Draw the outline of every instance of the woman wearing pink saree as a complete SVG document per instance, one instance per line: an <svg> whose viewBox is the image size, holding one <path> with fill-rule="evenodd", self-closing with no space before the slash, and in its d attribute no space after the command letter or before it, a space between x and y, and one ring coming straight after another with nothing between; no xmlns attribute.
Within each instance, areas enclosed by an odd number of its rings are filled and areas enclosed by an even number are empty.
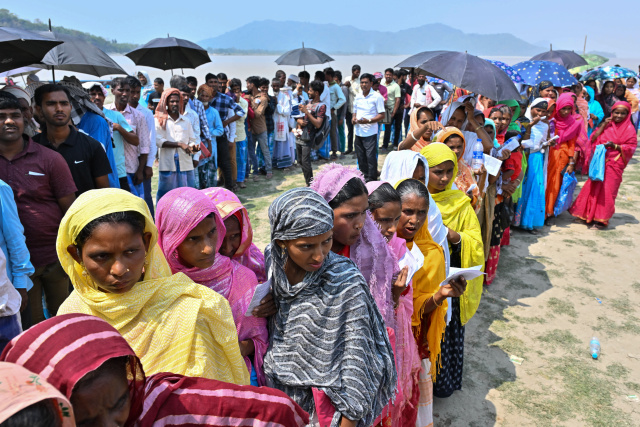
<svg viewBox="0 0 640 427"><path fill-rule="evenodd" d="M212 200L202 192L196 189L183 187L168 192L158 203L156 219L156 223L159 233L159 244L173 273L182 272L194 281L217 292L229 301L237 330L241 354L244 358L251 377L252 385L265 385L265 380L262 365L264 355L268 345L268 335L266 319L245 315L258 282L253 272L237 262L218 254L226 233L224 223Z"/></svg>
<svg viewBox="0 0 640 427"><path fill-rule="evenodd" d="M248 213L246 209L234 193L224 188L218 187L213 187L202 190L206 195L212 199L224 221L227 234L220 249L220 254L230 258L253 271L257 277L258 283L264 283L267 279L264 255L256 245L252 243L253 232Z"/></svg>
<svg viewBox="0 0 640 427"><path fill-rule="evenodd" d="M589 179L584 185L577 199L569 211L573 216L584 221L588 224L595 223L596 228L607 228L610 219L615 212L615 202L622 179L623 172L634 153L637 146L637 137L635 128L631 121L631 105L625 101L618 101L612 107L611 117L605 119L597 129L592 136L593 150L598 145L603 144L606 149L605 156L605 169L603 181L593 181Z"/></svg>

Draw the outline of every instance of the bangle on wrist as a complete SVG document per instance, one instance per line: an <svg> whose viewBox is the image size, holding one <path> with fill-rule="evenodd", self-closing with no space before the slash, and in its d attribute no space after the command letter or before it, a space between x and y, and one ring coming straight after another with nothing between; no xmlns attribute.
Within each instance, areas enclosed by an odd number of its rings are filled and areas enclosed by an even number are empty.
<svg viewBox="0 0 640 427"><path fill-rule="evenodd" d="M432 297L432 299L434 303L435 306L436 304L436 307L441 307L442 305L442 301L440 305L438 305L435 299L435 293Z"/></svg>
<svg viewBox="0 0 640 427"><path fill-rule="evenodd" d="M477 130L483 127L485 125L479 125L474 129L474 133L477 133Z"/></svg>
<svg viewBox="0 0 640 427"><path fill-rule="evenodd" d="M418 140L418 138L416 138L413 132L414 131L410 131L410 135L414 140L416 143Z"/></svg>
<svg viewBox="0 0 640 427"><path fill-rule="evenodd" d="M459 241L455 243L451 243L454 245L457 245L461 243L462 237L459 233Z"/></svg>

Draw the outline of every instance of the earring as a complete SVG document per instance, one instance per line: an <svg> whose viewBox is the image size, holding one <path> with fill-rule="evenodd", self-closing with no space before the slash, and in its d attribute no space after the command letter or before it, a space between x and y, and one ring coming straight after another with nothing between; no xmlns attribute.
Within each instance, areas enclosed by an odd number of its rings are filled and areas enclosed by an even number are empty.
<svg viewBox="0 0 640 427"><path fill-rule="evenodd" d="M281 250L282 248L281 254L283 258L285 255L285 246L283 245L281 245Z"/></svg>

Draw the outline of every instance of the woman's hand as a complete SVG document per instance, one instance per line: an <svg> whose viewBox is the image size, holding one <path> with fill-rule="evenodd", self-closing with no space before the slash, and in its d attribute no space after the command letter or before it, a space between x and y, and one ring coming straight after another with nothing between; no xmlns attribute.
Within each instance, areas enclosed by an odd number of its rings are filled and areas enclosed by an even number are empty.
<svg viewBox="0 0 640 427"><path fill-rule="evenodd" d="M575 168L575 164L570 163L567 167L566 172L567 174L571 174L573 173Z"/></svg>
<svg viewBox="0 0 640 427"><path fill-rule="evenodd" d="M445 298L452 297L459 297L466 291L467 281L463 276L458 278L450 281L445 285L439 288L438 292L434 295L434 302L440 301L440 305ZM442 298L435 298L439 295Z"/></svg>
<svg viewBox="0 0 640 427"><path fill-rule="evenodd" d="M404 266L399 273L393 285L392 291L392 295L394 303L394 306L397 306L401 295L407 288L408 266Z"/></svg>
<svg viewBox="0 0 640 427"><path fill-rule="evenodd" d="M273 315L277 312L277 309L271 293L268 293L261 301L259 306L252 311L252 315L255 317L264 318L269 317Z"/></svg>
<svg viewBox="0 0 640 427"><path fill-rule="evenodd" d="M243 340L245 341L240 341L239 344L240 352L242 357L247 357L253 355L255 352L255 347L253 341L254 340Z"/></svg>
<svg viewBox="0 0 640 427"><path fill-rule="evenodd" d="M511 151L507 149L505 149L501 152L503 153L498 158L498 160L503 161L509 158L511 154Z"/></svg>

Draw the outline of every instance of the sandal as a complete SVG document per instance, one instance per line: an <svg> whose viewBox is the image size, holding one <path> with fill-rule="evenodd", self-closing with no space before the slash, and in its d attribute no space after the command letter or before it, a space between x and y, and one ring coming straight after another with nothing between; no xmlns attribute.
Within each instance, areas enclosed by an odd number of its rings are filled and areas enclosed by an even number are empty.
<svg viewBox="0 0 640 427"><path fill-rule="evenodd" d="M239 182L238 185L239 188L243 189L247 187L245 183L243 182Z"/></svg>

